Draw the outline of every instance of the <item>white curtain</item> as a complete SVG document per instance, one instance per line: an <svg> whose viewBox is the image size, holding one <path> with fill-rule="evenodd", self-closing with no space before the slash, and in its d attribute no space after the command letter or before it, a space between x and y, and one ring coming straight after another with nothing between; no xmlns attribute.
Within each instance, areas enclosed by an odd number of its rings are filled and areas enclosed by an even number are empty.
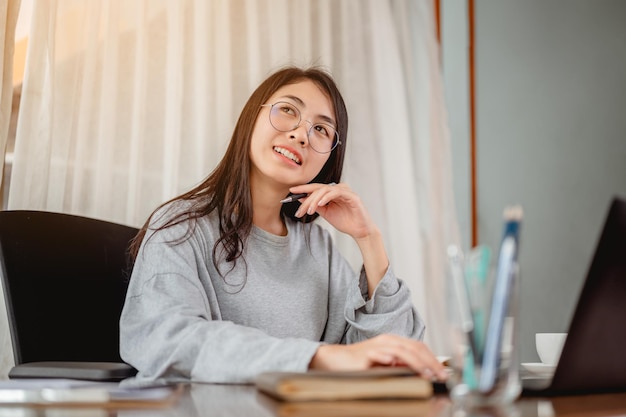
<svg viewBox="0 0 626 417"><path fill-rule="evenodd" d="M238 114L249 94L272 71L287 64L324 66L333 73L345 97L350 117L349 139L344 179L361 195L384 234L393 268L411 287L414 301L427 322L427 341L436 352L443 351L444 329L444 246L459 240L452 192L449 144L432 0L181 0L43 0L35 2L15 152L9 203L11 209L39 209L74 213L139 226L158 204L196 185L214 168L224 152ZM349 237L334 235L339 246L356 268L360 263L358 252Z"/></svg>
<svg viewBox="0 0 626 417"><path fill-rule="evenodd" d="M1 185L4 171L4 159L11 116L13 89L13 58L15 47L15 32L20 4L20 0L0 0L0 45L2 49L0 57L0 180ZM0 281L0 379L6 378L6 373L13 361L11 341L8 325L5 302Z"/></svg>
<svg viewBox="0 0 626 417"><path fill-rule="evenodd" d="M20 0L0 0L0 45L2 49L0 56L0 150L2 153L0 159L0 185L2 182L4 167L4 155L6 151L7 139L11 117L13 88L13 57L15 49L15 32L20 4Z"/></svg>

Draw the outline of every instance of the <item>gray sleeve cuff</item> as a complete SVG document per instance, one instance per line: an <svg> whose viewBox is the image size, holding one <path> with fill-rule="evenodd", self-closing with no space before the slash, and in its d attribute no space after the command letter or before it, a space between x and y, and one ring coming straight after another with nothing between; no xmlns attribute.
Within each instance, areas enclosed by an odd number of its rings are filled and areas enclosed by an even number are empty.
<svg viewBox="0 0 626 417"><path fill-rule="evenodd" d="M389 266L383 277L374 290L371 300L370 297L369 299L367 277L364 267L361 268L359 282L359 286L362 298L364 302L365 310L368 314L374 311L376 307L376 300L381 299L395 295L400 289L400 283L394 274L391 266Z"/></svg>
<svg viewBox="0 0 626 417"><path fill-rule="evenodd" d="M385 333L392 333L418 339L423 338L424 323L412 303L409 289L405 283L396 277L390 265L374 291L370 300L367 295L367 282L364 269L361 270L358 287L354 286L354 290L350 291L345 313L346 319L349 325L345 338L345 343L352 343L360 341Z"/></svg>

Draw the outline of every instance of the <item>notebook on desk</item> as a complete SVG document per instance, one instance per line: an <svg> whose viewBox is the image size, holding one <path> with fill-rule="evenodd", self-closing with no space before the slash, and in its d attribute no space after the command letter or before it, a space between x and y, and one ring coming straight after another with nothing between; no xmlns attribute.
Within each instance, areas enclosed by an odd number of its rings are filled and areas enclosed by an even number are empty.
<svg viewBox="0 0 626 417"><path fill-rule="evenodd" d="M619 391L626 391L626 333L624 332L626 320L626 200L615 198L612 202L578 301L572 319L559 361L552 376L523 376L524 395L553 395Z"/></svg>

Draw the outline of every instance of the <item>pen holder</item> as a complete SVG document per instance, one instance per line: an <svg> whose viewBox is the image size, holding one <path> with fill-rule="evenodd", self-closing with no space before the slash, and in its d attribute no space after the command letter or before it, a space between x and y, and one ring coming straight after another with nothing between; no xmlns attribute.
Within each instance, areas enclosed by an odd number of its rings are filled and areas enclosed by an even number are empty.
<svg viewBox="0 0 626 417"><path fill-rule="evenodd" d="M493 275L484 271L484 276L477 276L474 263L458 258L449 252L447 282L449 298L448 313L451 339L449 350L451 374L447 382L451 399L462 407L478 407L507 405L514 401L520 394L518 330L519 270L517 262L513 262L502 272L500 264Z"/></svg>

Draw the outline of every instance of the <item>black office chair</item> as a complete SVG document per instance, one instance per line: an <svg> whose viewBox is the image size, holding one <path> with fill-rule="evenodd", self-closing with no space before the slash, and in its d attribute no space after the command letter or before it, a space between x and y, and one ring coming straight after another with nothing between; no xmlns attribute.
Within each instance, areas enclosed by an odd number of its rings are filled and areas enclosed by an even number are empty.
<svg viewBox="0 0 626 417"><path fill-rule="evenodd" d="M3 285L16 367L9 372L9 378L42 377L57 377L96 380L120 380L135 374L136 370L122 362L119 353L119 320L125 297L130 272L129 243L139 230L132 227L74 215L40 211L0 211L0 262Z"/></svg>

